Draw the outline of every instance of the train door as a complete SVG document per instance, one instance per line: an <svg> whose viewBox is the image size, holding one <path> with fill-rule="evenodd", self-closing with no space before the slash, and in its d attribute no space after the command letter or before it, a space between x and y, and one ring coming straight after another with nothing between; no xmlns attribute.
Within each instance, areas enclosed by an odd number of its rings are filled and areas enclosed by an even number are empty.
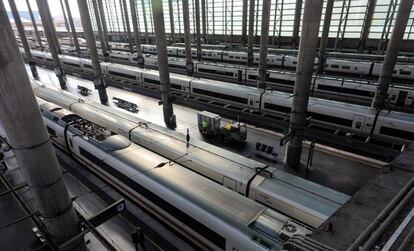
<svg viewBox="0 0 414 251"><path fill-rule="evenodd" d="M240 83L243 79L242 69L241 71L241 69L238 69L237 74L237 78Z"/></svg>
<svg viewBox="0 0 414 251"><path fill-rule="evenodd" d="M223 186L228 188L234 191L236 191L236 182L233 180L229 178L225 177L224 176L223 182Z"/></svg>
<svg viewBox="0 0 414 251"><path fill-rule="evenodd" d="M401 107L405 105L405 102L407 98L408 94L408 92L406 91L400 91L397 99L396 104L397 107Z"/></svg>
<svg viewBox="0 0 414 251"><path fill-rule="evenodd" d="M251 108L258 109L259 107L259 101L257 100L257 96L255 95L249 94L248 97L248 107Z"/></svg>
<svg viewBox="0 0 414 251"><path fill-rule="evenodd" d="M354 115L353 119L352 128L353 129L359 131L363 131L365 127L365 122L366 118L363 116L359 115Z"/></svg>

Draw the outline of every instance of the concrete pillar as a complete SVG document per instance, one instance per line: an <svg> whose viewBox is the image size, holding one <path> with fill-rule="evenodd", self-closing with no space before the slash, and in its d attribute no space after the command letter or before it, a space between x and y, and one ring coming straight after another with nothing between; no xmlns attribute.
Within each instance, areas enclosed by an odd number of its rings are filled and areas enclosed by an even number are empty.
<svg viewBox="0 0 414 251"><path fill-rule="evenodd" d="M144 67L145 65L144 58L142 53L141 42L141 37L139 33L138 26L137 16L136 11L136 4L135 0L130 0L131 12L134 33L134 37L137 55L137 62L139 67Z"/></svg>
<svg viewBox="0 0 414 251"><path fill-rule="evenodd" d="M70 25L72 33L73 40L76 50L77 56L80 57L81 57L81 52L77 35L76 30L72 16L68 0L65 0L65 4L68 16L69 25Z"/></svg>
<svg viewBox="0 0 414 251"><path fill-rule="evenodd" d="M38 207L40 218L54 242L59 245L76 235L81 229L75 211L72 206L70 197L63 179L61 170L44 124L25 69L3 2L0 1L0 35L2 39L0 47L0 97L1 102L0 109L0 121L6 134L8 142L15 154L17 162ZM71 246L71 250L84 250L85 246L82 237Z"/></svg>
<svg viewBox="0 0 414 251"><path fill-rule="evenodd" d="M168 64L168 57L166 43L165 29L164 24L163 5L162 0L151 0L152 4L154 24L155 39L157 51L157 56L160 81L161 96L163 107L163 112L165 124L169 127L175 127L176 122L170 95L170 88L171 88L169 75Z"/></svg>
<svg viewBox="0 0 414 251"><path fill-rule="evenodd" d="M202 22L203 39L203 43L207 43L207 31L206 24L207 26L206 21L206 9L205 0L201 0Z"/></svg>
<svg viewBox="0 0 414 251"><path fill-rule="evenodd" d="M262 11L261 35L260 38L260 52L259 75L259 79L257 88L264 89L266 88L267 72L267 64L268 42L269 32L270 14L271 0L263 0Z"/></svg>
<svg viewBox="0 0 414 251"><path fill-rule="evenodd" d="M24 28L22 23L14 0L9 0L9 3L15 23L16 26L25 52L26 57L27 57L33 78L38 79L39 79L39 76L37 71L35 62L33 60L30 47L25 33Z"/></svg>
<svg viewBox="0 0 414 251"><path fill-rule="evenodd" d="M330 26L332 15L333 8L334 4L334 0L327 0L327 2L324 21L322 35L320 42L317 73L322 73L323 70L325 65L326 57L326 51L328 42Z"/></svg>
<svg viewBox="0 0 414 251"><path fill-rule="evenodd" d="M247 39L247 14L248 4L248 0L243 0L242 13L242 35L241 40L243 48L244 47L246 46Z"/></svg>
<svg viewBox="0 0 414 251"><path fill-rule="evenodd" d="M253 54L254 33L254 23L255 17L254 19L255 13L255 0L250 0L249 9L249 23L248 42L248 56L247 54L248 64L249 66L253 64L254 55Z"/></svg>
<svg viewBox="0 0 414 251"><path fill-rule="evenodd" d="M295 13L294 18L294 22L292 38L292 47L295 48L299 41L299 29L301 18L302 6L303 0L296 0Z"/></svg>
<svg viewBox="0 0 414 251"><path fill-rule="evenodd" d="M60 0L60 3L64 19L66 31L71 43L72 46L73 44L73 42L69 26L66 14L65 8L63 2L63 0Z"/></svg>
<svg viewBox="0 0 414 251"><path fill-rule="evenodd" d="M147 23L146 13L145 8L145 4L143 0L141 0L142 7L143 11L144 27L145 33L146 43L149 44L148 30Z"/></svg>
<svg viewBox="0 0 414 251"><path fill-rule="evenodd" d="M37 26L36 21L33 14L29 0L26 0L26 2L30 16L32 23L32 25L34 29L36 37L36 39L39 45L41 51L44 51L44 48L42 42Z"/></svg>
<svg viewBox="0 0 414 251"><path fill-rule="evenodd" d="M100 43L101 50L104 57L104 60L107 61L109 60L109 54L107 50L106 41L105 42L102 26L102 21L100 16L100 12L98 6L97 0L92 0L92 5L95 16L98 32L98 36Z"/></svg>
<svg viewBox="0 0 414 251"><path fill-rule="evenodd" d="M107 51L111 50L110 49L108 33L107 24L106 20L105 11L102 0L97 0L98 2L99 11L102 27L102 28L104 39L106 46Z"/></svg>
<svg viewBox="0 0 414 251"><path fill-rule="evenodd" d="M170 27L171 33L171 39L172 43L175 43L175 38L174 21L174 16L172 0L168 0L169 10Z"/></svg>
<svg viewBox="0 0 414 251"><path fill-rule="evenodd" d="M358 53L363 53L364 51L366 42L368 38L371 26L372 20L373 20L374 12L376 4L376 0L369 0L368 3L366 14L363 26L359 43L358 48Z"/></svg>
<svg viewBox="0 0 414 251"><path fill-rule="evenodd" d="M184 33L185 46L186 62L186 71L187 75L192 76L194 73L194 67L192 59L191 46L190 22L189 17L189 9L188 0L182 0L183 13Z"/></svg>
<svg viewBox="0 0 414 251"><path fill-rule="evenodd" d="M302 24L301 39L300 39L298 59L296 71L296 78L294 88L289 130L289 134L293 134L293 138L287 143L285 161L288 166L294 169L299 169L302 150L302 142L304 134L304 131L307 125L307 120L306 120L308 105L313 68L317 45L318 41L318 37L323 1L317 0L306 0L305 5Z"/></svg>
<svg viewBox="0 0 414 251"><path fill-rule="evenodd" d="M129 44L131 55L134 51L133 49L132 36L130 26L128 11L126 0L122 0L124 13L126 25L128 37Z"/></svg>
<svg viewBox="0 0 414 251"><path fill-rule="evenodd" d="M375 96L371 107L375 109L380 110L384 108L389 86L391 82L393 73L403 37L406 29L407 24L411 11L414 0L401 0L399 6L397 15L395 21L393 30L389 42L385 56L379 79Z"/></svg>
<svg viewBox="0 0 414 251"><path fill-rule="evenodd" d="M201 60L202 58L202 53L201 40L200 23L200 5L199 0L195 0L195 5L196 5L195 9L196 19L196 40L197 56L197 60Z"/></svg>
<svg viewBox="0 0 414 251"><path fill-rule="evenodd" d="M98 91L101 103L106 105L108 102L108 97L106 91L106 85L104 80L102 77L102 72L98 55L95 38L93 32L90 15L88 8L87 2L84 0L77 0L83 28L85 37L89 51L92 63L92 67L94 71L94 78L93 82L95 87Z"/></svg>
<svg viewBox="0 0 414 251"><path fill-rule="evenodd" d="M67 85L66 74L63 69L60 62L59 55L60 49L58 43L56 32L54 28L53 20L51 16L49 6L47 0L36 0L41 18L44 31L49 47L50 52L52 56L55 66L54 70L59 81L60 85L62 89L66 89Z"/></svg>

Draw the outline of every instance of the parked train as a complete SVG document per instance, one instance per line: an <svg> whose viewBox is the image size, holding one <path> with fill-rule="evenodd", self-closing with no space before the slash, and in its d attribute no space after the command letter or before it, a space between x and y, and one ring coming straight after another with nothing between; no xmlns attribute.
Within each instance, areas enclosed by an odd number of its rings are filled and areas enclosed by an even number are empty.
<svg viewBox="0 0 414 251"><path fill-rule="evenodd" d="M341 95L346 97L355 98L364 102L370 103L376 92L376 84L365 81L351 81L323 76L314 75L311 87L313 91L329 95ZM251 68L247 68L240 66L232 66L221 64L216 64L204 62L195 62L195 68L196 72L216 77L225 78L237 81L248 81L252 83L257 81L259 73L257 69ZM398 85L390 85L388 92L387 102L391 108L395 107L407 110L414 109L414 87ZM267 81L270 84L274 84L281 86L293 87L295 80L295 74L291 72L283 72L270 69ZM122 63L127 62L130 64L135 64L137 60L136 56L131 57L130 53L122 52L110 52L110 58L111 62L117 62ZM61 56L64 65L70 67L75 67L78 71L81 67L81 60L68 56ZM184 70L186 69L184 60L177 58L169 58L169 67ZM48 52L41 52L35 50L31 52L36 59L44 61L50 61L51 57ZM145 64L149 67L158 67L157 57L150 55L145 55Z"/></svg>
<svg viewBox="0 0 414 251"><path fill-rule="evenodd" d="M403 113L383 110L378 112L368 107L315 98L311 97L309 101L308 112L309 120L313 123L317 125L327 126L331 128L344 129L355 134L366 137L376 137L401 142L414 141L414 115ZM242 109L248 109L253 112L259 112L270 115L286 115L290 114L293 95L281 92L260 90L256 88L218 81L199 79L195 79L191 77L177 74L170 74L171 90L177 93L216 101L219 103L229 104ZM102 69L106 76L115 79L125 81L129 81L129 84L139 86L152 86L158 89L160 84L158 71L150 70L129 66L111 63L101 63ZM64 64L87 72L93 71L90 60L82 59L66 56L62 56ZM47 60L51 60L50 55L46 55Z"/></svg>
<svg viewBox="0 0 414 251"><path fill-rule="evenodd" d="M350 196L316 184L272 167L268 167L261 163L209 144L192 138L188 147L185 135L156 125L128 114L122 113L115 109L91 102L79 101L79 98L68 93L41 86L39 81L33 81L32 85L36 95L41 98L70 110L88 120L108 128L138 144L169 159L176 160L189 169L251 199L259 202L288 216L315 228L319 226L349 200ZM256 176L256 169L262 169L266 168L267 173L263 173Z"/></svg>
<svg viewBox="0 0 414 251"><path fill-rule="evenodd" d="M47 129L53 141L77 159L86 164L96 173L122 190L130 199L135 201L150 211L153 215L192 240L204 249L233 251L238 250L278 250L282 249L284 242L294 235L307 235L313 231L294 220L229 190L173 162L131 142L126 138L53 104L38 99Z"/></svg>

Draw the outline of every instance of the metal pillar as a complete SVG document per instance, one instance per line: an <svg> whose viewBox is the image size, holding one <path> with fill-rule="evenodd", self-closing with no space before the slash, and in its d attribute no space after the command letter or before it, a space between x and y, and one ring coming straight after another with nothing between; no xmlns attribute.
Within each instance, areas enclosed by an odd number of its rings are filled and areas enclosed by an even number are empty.
<svg viewBox="0 0 414 251"><path fill-rule="evenodd" d="M328 42L330 26L333 9L334 4L334 0L327 0L327 2L324 21L322 35L320 43L319 51L318 64L317 72L320 73L323 71L325 65L326 57L326 51Z"/></svg>
<svg viewBox="0 0 414 251"><path fill-rule="evenodd" d="M110 49L108 33L107 24L105 14L105 12L102 0L97 0L98 2L99 11L100 15L100 19L101 21L103 34L106 47L106 48L109 52Z"/></svg>
<svg viewBox="0 0 414 251"><path fill-rule="evenodd" d="M144 67L145 64L144 59L142 52L141 43L141 37L139 33L138 26L137 16L136 11L136 4L135 0L130 0L131 12L134 33L134 37L137 55L137 62L139 67Z"/></svg>
<svg viewBox="0 0 414 251"><path fill-rule="evenodd" d="M144 24L144 28L145 32L146 43L149 44L148 30L147 23L146 13L145 9L145 5L144 0L141 0L143 13Z"/></svg>
<svg viewBox="0 0 414 251"><path fill-rule="evenodd" d="M295 13L294 18L294 22L292 38L292 47L295 48L299 41L299 29L301 18L302 6L303 0L296 0Z"/></svg>
<svg viewBox="0 0 414 251"><path fill-rule="evenodd" d="M197 56L197 60L201 60L202 58L201 38L200 27L200 5L199 0L195 0L195 4L196 6L195 10L196 16L196 40Z"/></svg>
<svg viewBox="0 0 414 251"><path fill-rule="evenodd" d="M73 44L73 42L69 26L66 14L65 7L64 8L63 0L60 0L60 3L64 19L65 25L66 30L71 43L72 46Z"/></svg>
<svg viewBox="0 0 414 251"><path fill-rule="evenodd" d="M389 86L391 82L393 73L400 48L407 24L411 11L414 0L401 0L391 36L387 49L377 87L377 90L371 107L375 109L380 110L384 108Z"/></svg>
<svg viewBox="0 0 414 251"><path fill-rule="evenodd" d="M94 78L93 82L95 87L98 91L101 103L106 105L108 102L108 97L106 91L106 85L104 80L102 77L102 72L99 60L99 58L92 26L90 15L87 4L86 0L77 0L83 28L85 37L89 51L92 63L92 67L94 71Z"/></svg>
<svg viewBox="0 0 414 251"><path fill-rule="evenodd" d="M305 3L302 25L301 38L299 46L299 51L296 72L296 77L293 95L293 101L290 120L289 134L293 136L287 145L286 152L285 161L288 166L294 169L299 169L302 150L302 142L307 122L306 117L308 105L314 61L318 41L318 37L323 1L317 0L307 0Z"/></svg>
<svg viewBox="0 0 414 251"><path fill-rule="evenodd" d="M34 29L36 37L36 39L39 45L41 51L44 51L44 48L42 42L37 26L36 21L33 14L29 0L26 0L26 2L31 19L32 25Z"/></svg>
<svg viewBox="0 0 414 251"><path fill-rule="evenodd" d="M15 23L16 26L20 37L21 42L22 42L26 57L27 57L33 78L37 79L38 81L39 77L39 76L37 71L35 62L33 60L30 47L25 33L24 28L22 23L14 0L9 0L9 3Z"/></svg>
<svg viewBox="0 0 414 251"><path fill-rule="evenodd" d="M369 0L368 3L367 9L363 26L361 33L360 39L358 47L358 53L363 53L364 51L366 42L368 38L371 26L372 20L373 20L374 12L376 4L376 0Z"/></svg>
<svg viewBox="0 0 414 251"><path fill-rule="evenodd" d="M192 59L191 46L190 22L189 17L189 9L188 0L182 0L183 12L184 33L185 46L186 66L186 71L187 75L192 76L194 73L194 67Z"/></svg>
<svg viewBox="0 0 414 251"><path fill-rule="evenodd" d="M263 0L262 7L262 20L261 25L260 48L260 52L259 75L259 79L258 83L257 88L264 89L266 89L267 71L267 62L268 42L269 32L270 14L271 0Z"/></svg>
<svg viewBox="0 0 414 251"><path fill-rule="evenodd" d="M175 39L174 34L175 33L174 26L174 16L172 0L168 0L169 10L170 27L171 31L171 39L172 43L175 43Z"/></svg>
<svg viewBox="0 0 414 251"><path fill-rule="evenodd" d="M46 130L23 63L3 2L0 2L0 34L2 34L2 41L0 45L0 78L1 85L0 92L0 120L6 134L8 142L14 151L17 162L38 207L40 218L54 242L59 245L78 234L80 230L80 226L75 211L72 206L68 191L64 182L61 171L48 134ZM74 250L82 250L86 248L81 237L69 249Z"/></svg>
<svg viewBox="0 0 414 251"><path fill-rule="evenodd" d="M68 16L68 19L72 34L73 40L74 45L75 45L77 57L81 57L81 52L77 35L74 23L71 12L68 0L65 0L65 4Z"/></svg>
<svg viewBox="0 0 414 251"><path fill-rule="evenodd" d="M131 55L134 51L133 49L132 36L130 26L128 11L126 0L122 0L124 13L123 13L125 17L126 26L128 38L129 46Z"/></svg>
<svg viewBox="0 0 414 251"><path fill-rule="evenodd" d="M252 65L253 63L254 56L253 54L253 50L254 36L253 38L254 32L254 23L255 17L254 19L255 13L255 0L250 0L249 3L249 23L248 42L248 53L247 57L248 61L247 60L248 65Z"/></svg>
<svg viewBox="0 0 414 251"><path fill-rule="evenodd" d="M206 7L205 0L201 0L202 22L203 39L203 43L207 43L207 35L206 20L207 22L206 17Z"/></svg>
<svg viewBox="0 0 414 251"><path fill-rule="evenodd" d="M55 66L54 70L59 81L60 85L62 89L66 89L67 85L66 74L63 69L58 55L60 50L58 43L56 32L54 28L53 19L52 19L49 7L47 0L36 0L38 7L40 16L41 16L44 33L48 42L49 50L52 56Z"/></svg>
<svg viewBox="0 0 414 251"><path fill-rule="evenodd" d="M164 24L163 5L162 0L151 0L152 4L154 24L155 39L157 51L157 56L160 79L161 99L162 99L164 120L168 127L175 127L176 121L171 101L170 92L171 85L170 82L168 66L168 57L166 44L165 29Z"/></svg>
<svg viewBox="0 0 414 251"><path fill-rule="evenodd" d="M109 54L107 50L106 41L105 41L103 32L102 27L102 22L100 16L100 12L98 7L97 0L92 0L92 5L95 16L98 32L98 36L100 43L100 47L105 61L108 61L109 59Z"/></svg>

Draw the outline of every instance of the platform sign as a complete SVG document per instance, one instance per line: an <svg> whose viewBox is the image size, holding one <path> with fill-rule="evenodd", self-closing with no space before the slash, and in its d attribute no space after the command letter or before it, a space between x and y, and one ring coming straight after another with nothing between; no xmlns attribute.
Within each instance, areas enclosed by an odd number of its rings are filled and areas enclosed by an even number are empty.
<svg viewBox="0 0 414 251"><path fill-rule="evenodd" d="M280 146L283 146L291 140L295 135L294 131L290 131L289 133L280 139Z"/></svg>
<svg viewBox="0 0 414 251"><path fill-rule="evenodd" d="M122 199L118 201L107 207L88 220L94 227L97 227L113 217L124 210L126 206L124 199Z"/></svg>

